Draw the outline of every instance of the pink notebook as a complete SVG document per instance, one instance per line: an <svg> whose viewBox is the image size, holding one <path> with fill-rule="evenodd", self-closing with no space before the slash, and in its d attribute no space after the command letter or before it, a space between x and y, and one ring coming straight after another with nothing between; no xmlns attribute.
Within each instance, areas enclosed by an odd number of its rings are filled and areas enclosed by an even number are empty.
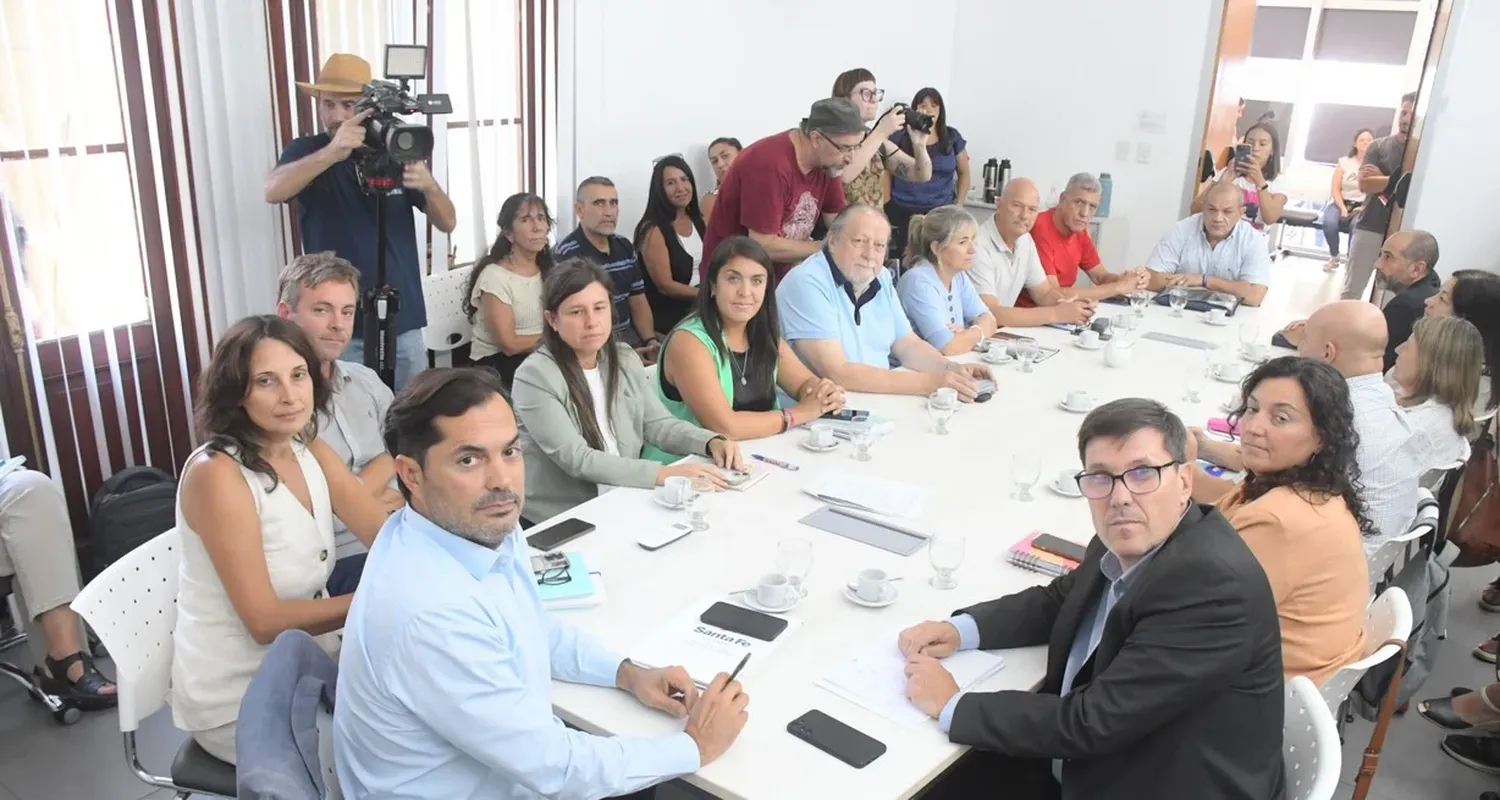
<svg viewBox="0 0 1500 800"><path fill-rule="evenodd" d="M1048 575L1058 576L1067 574L1079 566L1078 562L1034 548L1032 544L1036 537L1044 532L1035 530L1014 544L1008 551L1007 558L1010 563L1028 570Z"/></svg>

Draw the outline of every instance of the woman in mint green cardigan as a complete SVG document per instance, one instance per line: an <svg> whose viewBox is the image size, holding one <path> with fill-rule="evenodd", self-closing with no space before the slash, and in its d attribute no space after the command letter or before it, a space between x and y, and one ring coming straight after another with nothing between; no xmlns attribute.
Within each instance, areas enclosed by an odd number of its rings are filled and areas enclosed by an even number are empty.
<svg viewBox="0 0 1500 800"><path fill-rule="evenodd" d="M844 390L834 382L814 376L780 336L771 259L763 247L747 237L737 236L724 240L711 255L704 281L700 284L696 311L684 319L663 343L655 385L663 404L673 415L735 440L769 437L814 420L825 413L843 409ZM794 406L782 407L777 389L798 400Z"/></svg>

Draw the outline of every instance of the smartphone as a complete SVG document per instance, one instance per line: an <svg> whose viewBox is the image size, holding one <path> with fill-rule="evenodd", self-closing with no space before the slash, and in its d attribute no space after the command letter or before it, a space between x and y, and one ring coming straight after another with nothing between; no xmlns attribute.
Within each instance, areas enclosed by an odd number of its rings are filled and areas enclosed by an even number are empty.
<svg viewBox="0 0 1500 800"><path fill-rule="evenodd" d="M539 550L548 551L555 549L563 544L595 530L596 525L576 518L569 518L527 537L527 544Z"/></svg>
<svg viewBox="0 0 1500 800"><path fill-rule="evenodd" d="M812 710L788 723L787 729L791 734L851 766L857 768L863 768L885 753L887 749L885 744L820 711Z"/></svg>
<svg viewBox="0 0 1500 800"><path fill-rule="evenodd" d="M1041 533L1034 538L1031 544L1036 549L1081 563L1085 559L1086 547L1050 534Z"/></svg>
<svg viewBox="0 0 1500 800"><path fill-rule="evenodd" d="M773 641L784 631L788 624L787 620L724 602L716 602L700 616L700 621L708 625L768 642Z"/></svg>
<svg viewBox="0 0 1500 800"><path fill-rule="evenodd" d="M1242 143L1235 146L1234 151L1234 161L1237 163L1247 162L1251 155L1252 149L1251 145Z"/></svg>
<svg viewBox="0 0 1500 800"><path fill-rule="evenodd" d="M1034 341L1033 337L1023 335L1001 330L993 334L990 338L1011 341Z"/></svg>
<svg viewBox="0 0 1500 800"><path fill-rule="evenodd" d="M868 419L869 414L867 411L850 409L844 409L836 412L830 412L823 414L821 418L824 419L848 422L862 422Z"/></svg>
<svg viewBox="0 0 1500 800"><path fill-rule="evenodd" d="M1206 429L1211 432L1219 433L1234 436L1238 436L1240 428L1237 420L1232 422L1225 418L1213 418L1207 421Z"/></svg>
<svg viewBox="0 0 1500 800"><path fill-rule="evenodd" d="M642 535L637 541L638 545L649 551L655 551L692 533L692 527L686 523L678 521L663 529Z"/></svg>

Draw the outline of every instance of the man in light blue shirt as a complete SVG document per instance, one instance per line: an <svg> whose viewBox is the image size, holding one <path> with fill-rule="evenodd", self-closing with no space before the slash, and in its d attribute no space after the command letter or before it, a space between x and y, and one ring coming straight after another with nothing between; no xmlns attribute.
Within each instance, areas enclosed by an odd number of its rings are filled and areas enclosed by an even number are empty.
<svg viewBox="0 0 1500 800"><path fill-rule="evenodd" d="M1150 274L1150 288L1158 291L1171 287L1200 287L1237 296L1245 305L1256 306L1263 302L1270 280L1271 264L1267 238L1244 219L1241 190L1232 183L1220 182L1209 188L1204 196L1204 211L1177 222L1154 249L1146 264Z"/></svg>
<svg viewBox="0 0 1500 800"><path fill-rule="evenodd" d="M789 271L775 289L783 336L813 372L856 392L927 395L941 387L953 387L964 400L973 400L978 394L978 381L990 379L989 370L981 365L953 364L912 330L883 261L891 227L879 209L856 203L840 213L829 228L828 246ZM893 362L905 370L890 369Z"/></svg>
<svg viewBox="0 0 1500 800"><path fill-rule="evenodd" d="M335 754L340 785L347 796L401 798L597 798L623 795L693 771L723 754L745 724L747 697L721 674L701 693L681 667L651 670L638 667L552 616L541 604L529 554L516 526L523 504L524 469L516 422L494 372L476 369L438 369L420 373L409 382L388 412L384 435L410 506L391 516L372 549L346 623L335 715ZM567 728L553 713L549 698L552 679L626 689L647 706L687 719L684 732L657 738L596 736Z"/></svg>

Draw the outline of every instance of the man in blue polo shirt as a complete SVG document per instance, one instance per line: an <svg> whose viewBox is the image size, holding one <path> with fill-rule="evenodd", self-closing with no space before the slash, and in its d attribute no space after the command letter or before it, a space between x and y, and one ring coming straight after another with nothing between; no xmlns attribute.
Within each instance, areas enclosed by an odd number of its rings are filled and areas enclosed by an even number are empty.
<svg viewBox="0 0 1500 800"><path fill-rule="evenodd" d="M354 264L360 271L363 286L376 286L377 201L386 204L386 282L398 291L400 307L393 321L397 331L395 389L426 366L427 353L420 331L427 323L413 210L423 211L433 225L446 234L456 227L456 210L423 162L404 167L403 190L393 195L376 195L366 191L351 153L365 144L367 111L355 112L354 106L371 75L369 64L355 55L333 54L325 64L315 83L296 84L315 97L322 134L297 138L288 145L265 184L265 199L272 204L297 200L297 212L304 253L331 251ZM356 319L353 338L341 359L357 363L364 363L364 322Z"/></svg>
<svg viewBox="0 0 1500 800"><path fill-rule="evenodd" d="M1242 192L1231 182L1219 182L1208 189L1203 198L1204 210L1176 223L1154 249L1146 264L1150 274L1150 288L1157 291L1170 287L1200 287L1236 296L1246 305L1257 306L1263 301L1269 284L1271 267L1267 238L1244 218Z"/></svg>
<svg viewBox="0 0 1500 800"><path fill-rule="evenodd" d="M942 386L954 388L965 401L977 397L979 381L991 379L989 370L981 365L951 363L937 350L914 332L900 304L892 279L883 264L890 236L890 224L878 209L858 203L843 210L828 228L828 245L789 271L777 287L777 301L783 335L812 371L853 391L888 394L929 394ZM891 369L893 361L906 369Z"/></svg>
<svg viewBox="0 0 1500 800"><path fill-rule="evenodd" d="M577 189L574 211L579 220L579 226L558 244L554 251L557 258L584 258L604 268L613 281L612 302L615 340L632 346L646 364L654 364L661 343L654 331L654 319L644 291L644 280L634 247L628 238L615 234L618 218L618 194L612 180L595 175L584 180Z"/></svg>

